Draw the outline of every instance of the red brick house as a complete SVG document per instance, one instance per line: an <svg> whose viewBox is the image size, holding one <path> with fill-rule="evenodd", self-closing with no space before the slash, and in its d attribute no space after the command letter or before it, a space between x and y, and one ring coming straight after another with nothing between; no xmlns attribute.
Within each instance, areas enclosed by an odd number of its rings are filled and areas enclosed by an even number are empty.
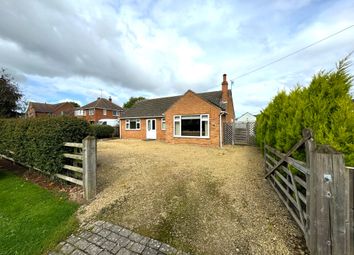
<svg viewBox="0 0 354 255"><path fill-rule="evenodd" d="M43 116L59 116L64 115L73 116L74 114L75 106L74 104L70 102L66 102L55 104L42 103L34 102L29 102L29 104L26 113L26 117L31 118Z"/></svg>
<svg viewBox="0 0 354 255"><path fill-rule="evenodd" d="M222 146L223 130L223 123L229 123L234 121L235 117L233 104L232 93L228 88L228 83L226 79L226 74L223 75L222 89L218 91L199 93L188 90L185 94L178 96L152 99L138 102L132 108L128 109L120 119L120 129L121 138L152 139L163 140L169 143L187 143L218 146Z"/></svg>
<svg viewBox="0 0 354 255"><path fill-rule="evenodd" d="M111 96L109 99L107 99L98 97L97 100L94 101L75 110L75 116L81 118L82 118L93 124L96 123L101 119L117 119L122 113L123 112L123 108L116 104L112 102Z"/></svg>

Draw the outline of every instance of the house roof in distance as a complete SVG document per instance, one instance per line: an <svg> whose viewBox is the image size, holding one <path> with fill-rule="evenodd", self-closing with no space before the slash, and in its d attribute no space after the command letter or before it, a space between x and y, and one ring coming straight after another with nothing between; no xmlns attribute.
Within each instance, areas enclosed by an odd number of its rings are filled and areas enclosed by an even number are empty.
<svg viewBox="0 0 354 255"><path fill-rule="evenodd" d="M29 102L29 106L30 105L33 107L36 112L41 113L51 113L55 112L56 109L65 104L70 102L64 102L56 104L41 103L35 102Z"/></svg>
<svg viewBox="0 0 354 255"><path fill-rule="evenodd" d="M123 108L107 99L99 97L94 101L79 108L82 109L90 109L94 108L107 109L112 110L123 111Z"/></svg>
<svg viewBox="0 0 354 255"><path fill-rule="evenodd" d="M167 111L170 106L175 103L178 99L182 97L182 95L177 96L167 97L145 100L139 101L131 108L127 109L125 113L123 114L122 118L143 117L150 117L163 116L163 113ZM195 93L199 96L207 101L224 110L224 105L221 103L222 91L211 91L213 92ZM232 90L229 90L230 95Z"/></svg>

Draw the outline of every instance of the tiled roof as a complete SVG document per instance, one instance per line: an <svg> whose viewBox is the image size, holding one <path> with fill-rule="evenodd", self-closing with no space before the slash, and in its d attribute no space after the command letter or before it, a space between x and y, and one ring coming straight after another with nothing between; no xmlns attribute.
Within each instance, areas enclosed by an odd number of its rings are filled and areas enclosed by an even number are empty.
<svg viewBox="0 0 354 255"><path fill-rule="evenodd" d="M34 108L36 112L45 113L53 113L56 108L65 103L53 104L41 103L33 102L28 103Z"/></svg>
<svg viewBox="0 0 354 255"><path fill-rule="evenodd" d="M164 112L166 112L168 108L180 98L183 96L181 94L180 96L166 97L140 101L135 104L132 108L127 109L125 113L123 114L122 118L127 117L127 118L134 117L145 117L162 116ZM221 104L221 100L222 92L220 91L211 91L213 92L195 93L199 96L224 110L224 106ZM231 93L230 91L229 89L229 93Z"/></svg>
<svg viewBox="0 0 354 255"><path fill-rule="evenodd" d="M123 108L104 98L98 98L97 100L90 103L81 107L81 109L87 109L94 108L107 109L112 110L123 111Z"/></svg>

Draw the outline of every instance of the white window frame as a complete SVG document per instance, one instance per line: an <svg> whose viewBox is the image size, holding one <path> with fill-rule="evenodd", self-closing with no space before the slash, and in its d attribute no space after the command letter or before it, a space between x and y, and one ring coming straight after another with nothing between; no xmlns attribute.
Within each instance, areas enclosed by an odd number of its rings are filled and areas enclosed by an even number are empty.
<svg viewBox="0 0 354 255"><path fill-rule="evenodd" d="M81 110L75 110L75 116L84 116L84 111L80 109Z"/></svg>
<svg viewBox="0 0 354 255"><path fill-rule="evenodd" d="M93 116L95 113L95 109L89 109L89 116Z"/></svg>
<svg viewBox="0 0 354 255"><path fill-rule="evenodd" d="M103 109L103 115L107 115L107 109Z"/></svg>
<svg viewBox="0 0 354 255"><path fill-rule="evenodd" d="M162 118L161 121L161 130L166 130L166 122L165 118Z"/></svg>
<svg viewBox="0 0 354 255"><path fill-rule="evenodd" d="M126 119L125 128L125 130L129 130L133 131L140 130L141 128L141 120L139 119ZM137 127L139 123L139 128L131 129L130 126L130 122L132 121L136 121L136 125Z"/></svg>
<svg viewBox="0 0 354 255"><path fill-rule="evenodd" d="M119 112L115 110L112 110L112 115L115 116L119 116Z"/></svg>
<svg viewBox="0 0 354 255"><path fill-rule="evenodd" d="M204 138L210 138L210 121L209 114L194 114L192 115L174 115L173 118L173 136L179 138L195 138L199 139ZM189 116L199 116L200 124L200 136L183 136L182 133L182 121L183 117L185 119L192 118ZM202 133L202 127L203 121L206 121L207 123L208 130L207 135L203 136L201 135ZM175 130L175 123L179 121L181 130L180 131L180 135L176 135Z"/></svg>

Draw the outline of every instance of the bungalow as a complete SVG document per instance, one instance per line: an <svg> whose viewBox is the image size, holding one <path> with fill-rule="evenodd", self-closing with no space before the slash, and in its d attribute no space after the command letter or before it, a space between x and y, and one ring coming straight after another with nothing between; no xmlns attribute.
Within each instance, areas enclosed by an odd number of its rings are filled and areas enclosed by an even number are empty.
<svg viewBox="0 0 354 255"><path fill-rule="evenodd" d="M70 102L66 102L55 104L42 103L34 102L29 102L28 109L27 107L26 113L26 117L29 118L33 118L43 116L55 116L66 115L73 116L74 114L75 107L74 103Z"/></svg>
<svg viewBox="0 0 354 255"><path fill-rule="evenodd" d="M78 108L76 108L75 112L75 116L79 118L83 118L84 119L90 123L93 124L97 123L100 119L118 119L118 117L122 114L123 110L120 106L112 102L112 100L110 96L109 99L99 97L94 101L88 104Z"/></svg>
<svg viewBox="0 0 354 255"><path fill-rule="evenodd" d="M198 93L188 90L185 94L178 96L159 98L148 100L144 100L137 103L131 108L126 111L120 119L121 122L120 129L121 138L152 139L163 140L169 143L187 143L207 145L222 146L223 128L223 123L230 123L234 121L235 116L233 104L232 93L228 88L228 82L224 73L221 90L212 92Z"/></svg>

